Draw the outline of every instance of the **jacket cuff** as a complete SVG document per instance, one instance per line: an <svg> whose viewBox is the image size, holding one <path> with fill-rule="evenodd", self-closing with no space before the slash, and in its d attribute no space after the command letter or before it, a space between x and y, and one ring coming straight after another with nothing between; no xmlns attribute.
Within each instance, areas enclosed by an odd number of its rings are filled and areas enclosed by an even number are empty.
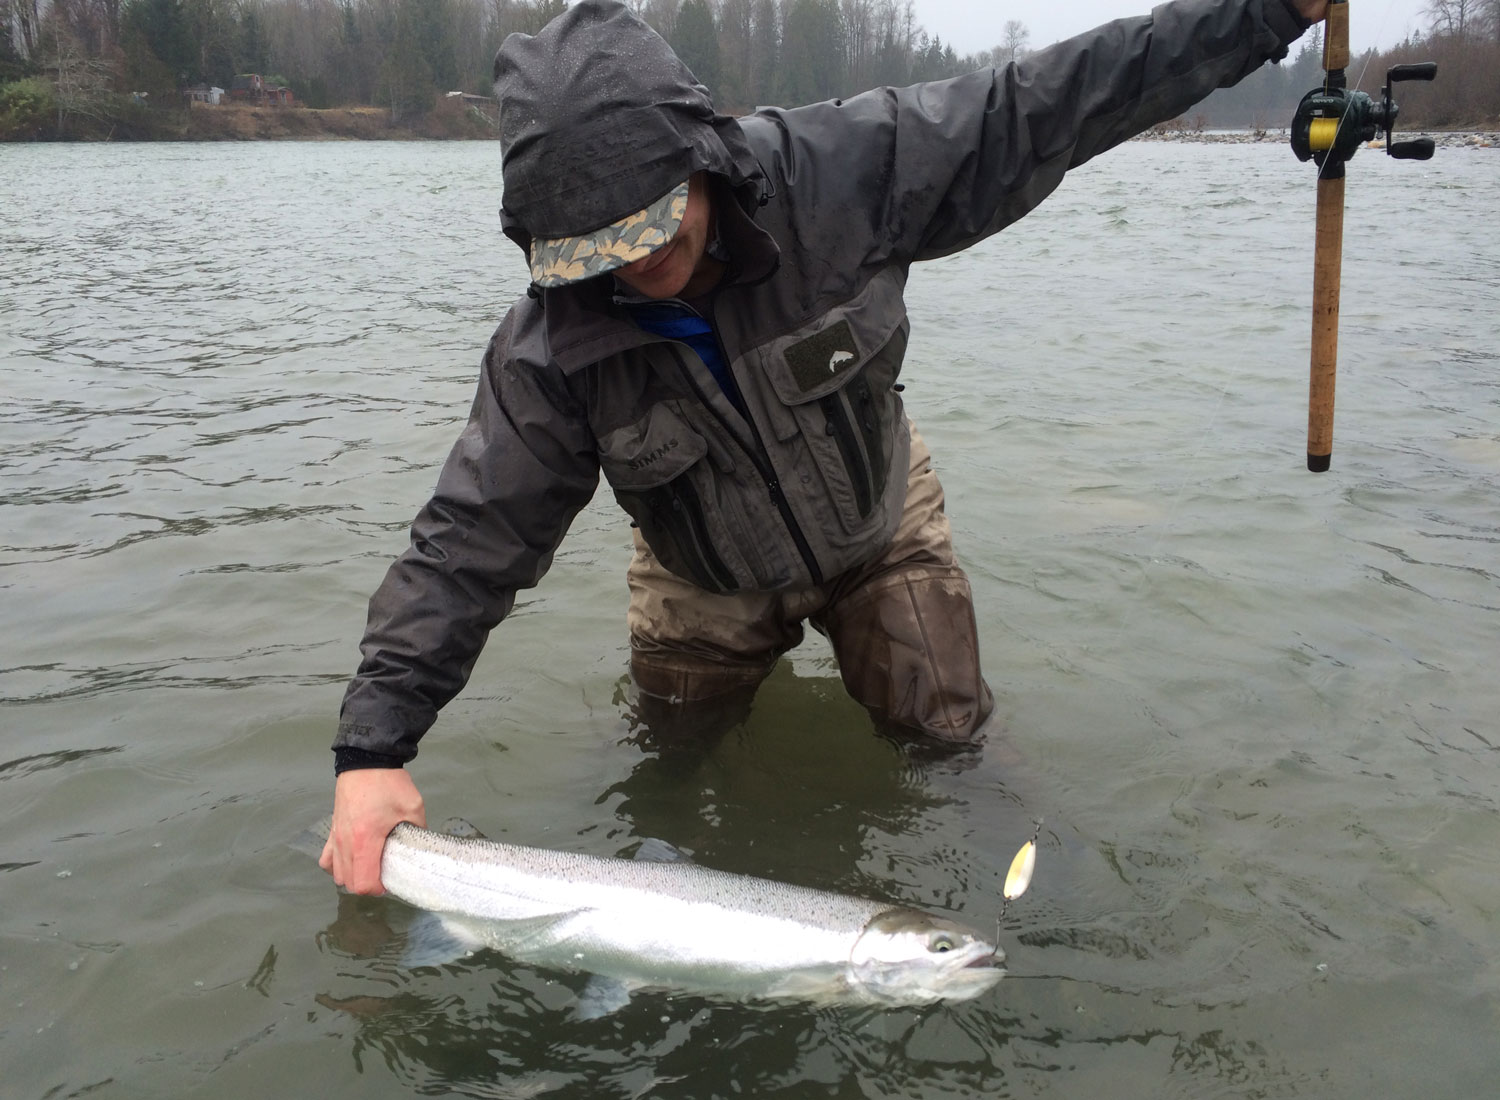
<svg viewBox="0 0 1500 1100"><path fill-rule="evenodd" d="M401 757L352 747L337 747L333 749L335 756L335 776L341 775L346 771L376 768L391 769L404 767L405 760Z"/></svg>
<svg viewBox="0 0 1500 1100"><path fill-rule="evenodd" d="M404 765L417 755L417 744L422 732L409 733L410 725L404 726L399 721L407 715L396 713L391 721L381 724L363 723L349 713L348 701L341 710L337 731L330 748L337 754L350 750L361 760L389 761L389 763L364 764L359 766L395 767Z"/></svg>

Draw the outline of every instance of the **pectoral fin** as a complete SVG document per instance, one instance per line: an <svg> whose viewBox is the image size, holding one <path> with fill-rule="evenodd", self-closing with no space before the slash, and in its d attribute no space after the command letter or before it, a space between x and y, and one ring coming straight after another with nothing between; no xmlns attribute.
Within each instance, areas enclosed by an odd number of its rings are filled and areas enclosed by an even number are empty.
<svg viewBox="0 0 1500 1100"><path fill-rule="evenodd" d="M649 837L642 840L632 857L636 861L667 863L692 863L691 858L685 853L668 842L655 837Z"/></svg>
<svg viewBox="0 0 1500 1100"><path fill-rule="evenodd" d="M634 992L640 986L618 979L595 974L590 976L580 996L574 1012L576 1018L584 1020L599 1019L625 1006Z"/></svg>
<svg viewBox="0 0 1500 1100"><path fill-rule="evenodd" d="M453 962L469 955L483 945L483 940L460 923L437 913L419 912L413 916L406 930L405 948L401 958L401 965L406 968L434 967Z"/></svg>

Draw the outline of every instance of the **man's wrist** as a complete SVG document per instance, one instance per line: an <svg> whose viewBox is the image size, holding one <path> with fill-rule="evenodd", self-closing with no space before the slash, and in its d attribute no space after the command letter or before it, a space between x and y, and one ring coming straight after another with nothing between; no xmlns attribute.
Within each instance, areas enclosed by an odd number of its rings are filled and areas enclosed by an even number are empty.
<svg viewBox="0 0 1500 1100"><path fill-rule="evenodd" d="M1285 4L1301 29L1305 31L1316 21L1303 11L1304 5L1295 0L1285 0Z"/></svg>

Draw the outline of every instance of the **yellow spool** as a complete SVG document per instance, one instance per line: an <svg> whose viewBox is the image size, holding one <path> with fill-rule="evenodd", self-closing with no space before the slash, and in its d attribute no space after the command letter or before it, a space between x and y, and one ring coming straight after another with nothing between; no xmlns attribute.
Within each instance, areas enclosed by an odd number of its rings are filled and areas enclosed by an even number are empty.
<svg viewBox="0 0 1500 1100"><path fill-rule="evenodd" d="M1309 125L1309 147L1314 151L1324 151L1332 148L1335 141L1340 119L1312 119Z"/></svg>

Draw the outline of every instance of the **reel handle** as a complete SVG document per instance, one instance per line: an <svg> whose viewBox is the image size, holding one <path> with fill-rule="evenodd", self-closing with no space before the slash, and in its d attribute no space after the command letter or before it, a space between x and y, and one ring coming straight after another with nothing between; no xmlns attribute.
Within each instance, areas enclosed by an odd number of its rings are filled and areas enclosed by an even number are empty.
<svg viewBox="0 0 1500 1100"><path fill-rule="evenodd" d="M1434 80L1437 74L1437 62L1424 62L1418 63L1398 64L1387 71L1387 84L1404 81L1415 80L1430 82Z"/></svg>
<svg viewBox="0 0 1500 1100"><path fill-rule="evenodd" d="M1421 160L1429 160L1435 153L1435 144L1432 139L1420 138L1388 145L1387 150L1388 154L1394 159Z"/></svg>

